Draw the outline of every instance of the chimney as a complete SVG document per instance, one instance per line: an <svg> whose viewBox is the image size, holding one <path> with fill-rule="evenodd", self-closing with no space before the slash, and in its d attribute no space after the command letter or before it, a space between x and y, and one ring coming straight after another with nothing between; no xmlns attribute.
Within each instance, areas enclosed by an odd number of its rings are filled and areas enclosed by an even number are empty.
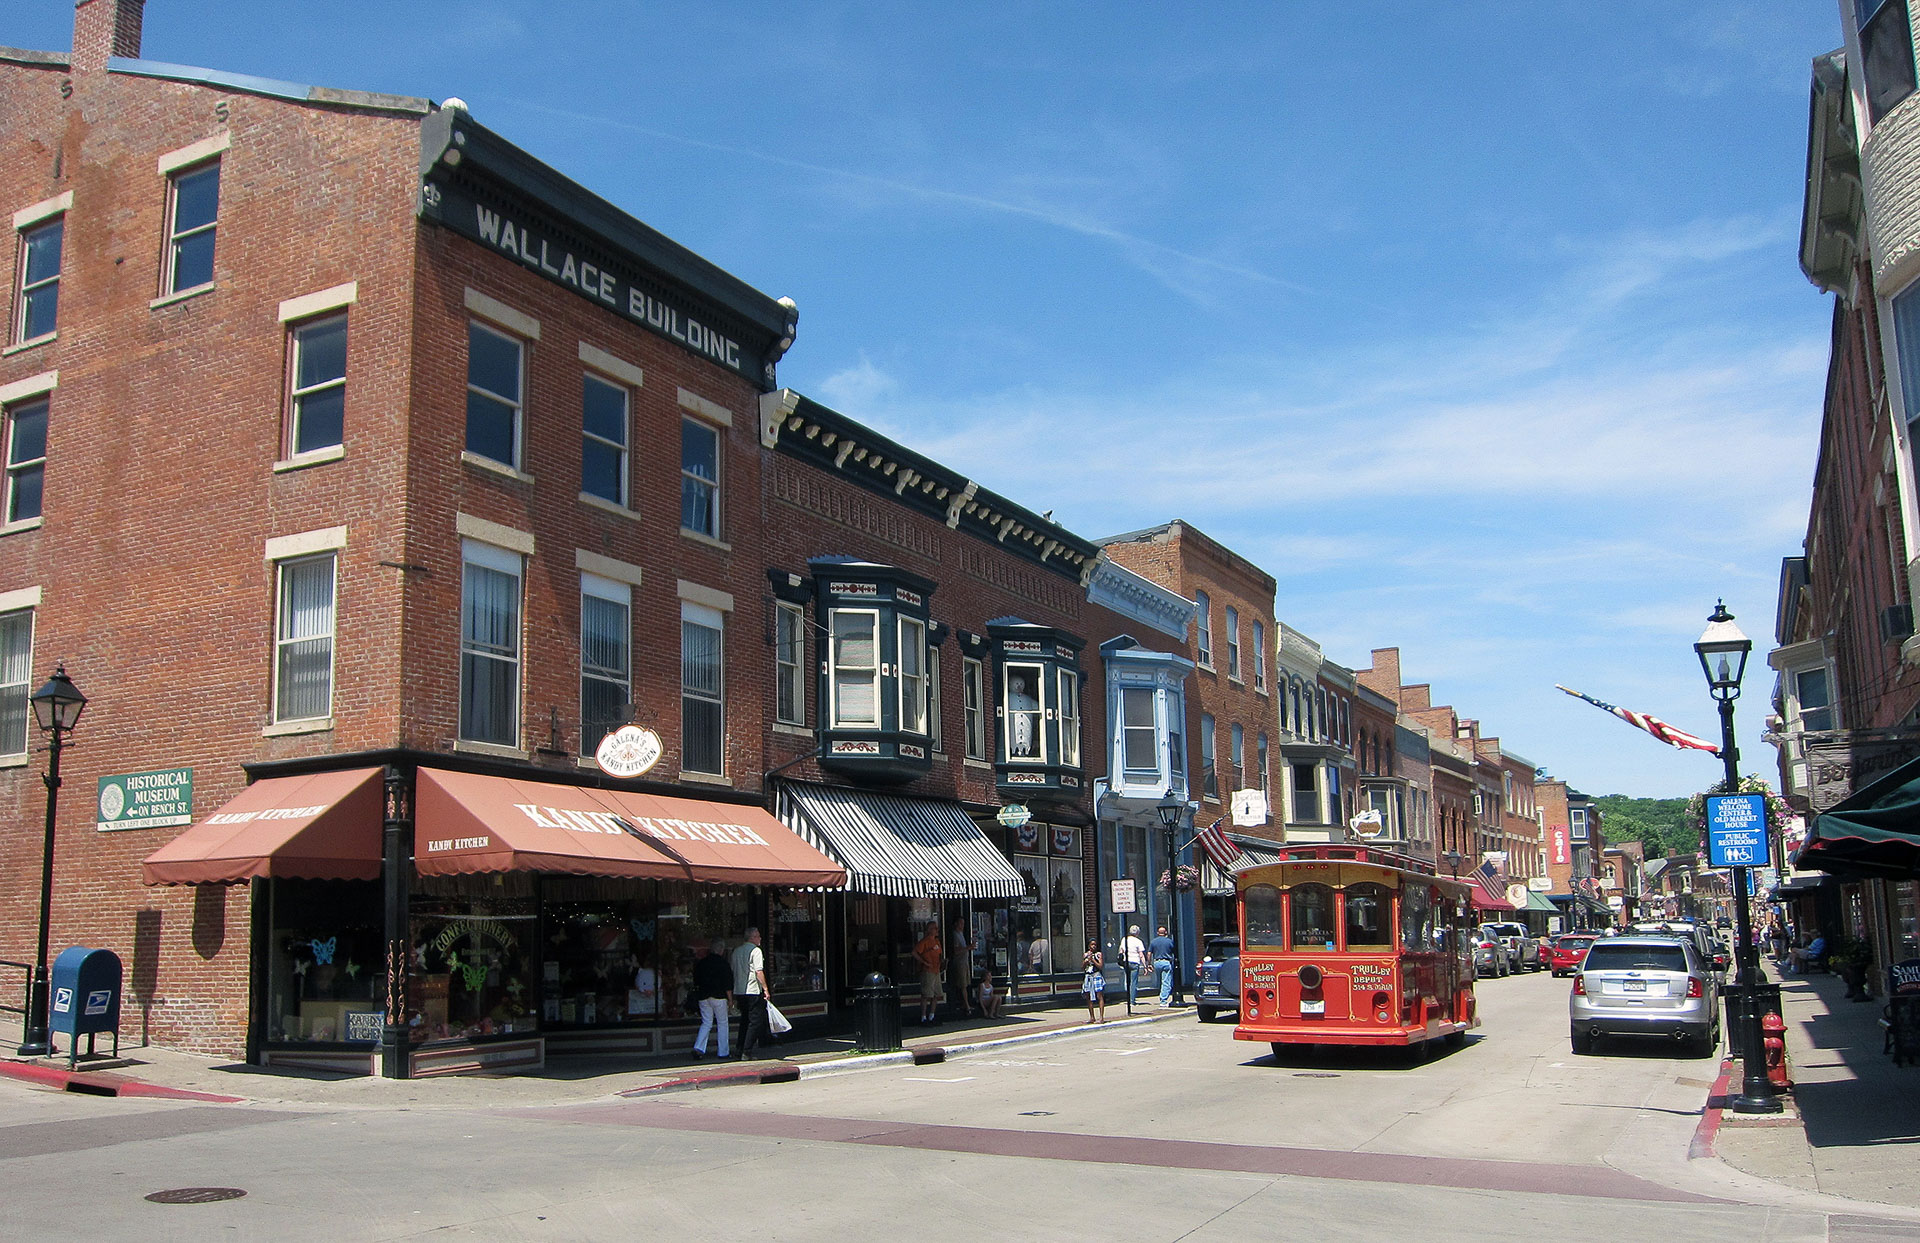
<svg viewBox="0 0 1920 1243"><path fill-rule="evenodd" d="M144 0L77 0L73 37L72 68L77 72L103 71L109 57L140 57Z"/></svg>

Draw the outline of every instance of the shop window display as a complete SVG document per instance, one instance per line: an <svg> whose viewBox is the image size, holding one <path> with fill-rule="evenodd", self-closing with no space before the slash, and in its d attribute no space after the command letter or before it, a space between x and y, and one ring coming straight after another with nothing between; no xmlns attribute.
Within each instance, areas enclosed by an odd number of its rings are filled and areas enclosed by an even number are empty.
<svg viewBox="0 0 1920 1243"><path fill-rule="evenodd" d="M410 941L413 957L408 980L407 1023L414 1043L448 1039L472 1039L537 1032L535 976L537 918L532 876L509 872L493 878L419 878L420 889L411 898Z"/></svg>
<svg viewBox="0 0 1920 1243"><path fill-rule="evenodd" d="M769 896L768 924L764 938L770 984L776 995L800 992L819 992L825 989L823 944L824 932L822 897L819 893L775 889Z"/></svg>
<svg viewBox="0 0 1920 1243"><path fill-rule="evenodd" d="M541 966L541 1014L546 1024L562 1028L585 1028L692 1019L698 1011L690 996L695 948L719 938L731 947L739 942L749 918L745 893L713 890L681 883L554 877L544 883L545 943Z"/></svg>
<svg viewBox="0 0 1920 1243"><path fill-rule="evenodd" d="M1051 876L1048 898L1048 927L1051 940L1051 955L1055 970L1060 970L1063 964L1078 967L1086 940L1083 922L1082 887L1082 870L1079 858L1053 858L1051 862Z"/></svg>
<svg viewBox="0 0 1920 1243"><path fill-rule="evenodd" d="M270 884L270 939L267 1010L268 1040L275 1042L378 1042L384 1019L383 904L378 882L350 881L273 880Z"/></svg>

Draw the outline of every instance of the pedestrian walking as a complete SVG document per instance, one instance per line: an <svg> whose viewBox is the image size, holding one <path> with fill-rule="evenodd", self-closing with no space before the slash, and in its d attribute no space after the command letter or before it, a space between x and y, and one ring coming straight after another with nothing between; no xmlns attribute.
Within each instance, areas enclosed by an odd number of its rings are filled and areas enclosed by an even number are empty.
<svg viewBox="0 0 1920 1243"><path fill-rule="evenodd" d="M730 1004L732 996L733 972L727 957L724 940L716 938L710 944L698 947L691 974L693 990L700 1016L700 1025L693 1043L693 1056L697 1059L706 1057L710 1033L716 1033L718 1059L728 1059L730 1046Z"/></svg>
<svg viewBox="0 0 1920 1243"><path fill-rule="evenodd" d="M1141 929L1137 923L1129 926L1128 932L1122 943L1121 957L1126 980L1128 1013L1132 1014L1137 997L1138 974L1147 966L1147 950L1139 935Z"/></svg>
<svg viewBox="0 0 1920 1243"><path fill-rule="evenodd" d="M920 974L920 996L921 1006L920 1025L932 1025L937 1019L937 1010L943 996L942 973L942 952L938 924L929 921L913 952Z"/></svg>
<svg viewBox="0 0 1920 1243"><path fill-rule="evenodd" d="M1105 990L1104 959L1097 940L1090 940L1083 958L1083 990L1088 1008L1090 1023L1105 1023L1104 994Z"/></svg>
<svg viewBox="0 0 1920 1243"><path fill-rule="evenodd" d="M1158 977L1158 1005L1163 1008L1171 1007L1175 965L1173 960L1175 948L1166 925L1158 925L1156 936L1149 942L1148 951L1153 961Z"/></svg>
<svg viewBox="0 0 1920 1243"><path fill-rule="evenodd" d="M947 983L958 1012L964 1017L977 1010L976 1000L971 993L973 953L967 934L965 917L954 919L947 949Z"/></svg>
<svg viewBox="0 0 1920 1243"><path fill-rule="evenodd" d="M734 950L731 959L734 995L741 1012L741 1031L737 1060L748 1060L754 1049L771 1039L767 1021L766 1008L770 993L765 972L765 959L761 944L761 931L756 927L748 927L742 944Z"/></svg>

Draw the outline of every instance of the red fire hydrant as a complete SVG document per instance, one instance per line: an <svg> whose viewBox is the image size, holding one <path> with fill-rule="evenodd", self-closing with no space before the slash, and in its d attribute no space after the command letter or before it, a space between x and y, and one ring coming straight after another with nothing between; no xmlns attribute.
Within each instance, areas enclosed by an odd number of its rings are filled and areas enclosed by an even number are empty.
<svg viewBox="0 0 1920 1243"><path fill-rule="evenodd" d="M1790 1084L1784 1044L1784 1021L1780 1015L1768 1012L1762 1016L1763 1047L1768 1077L1776 1088L1788 1088Z"/></svg>

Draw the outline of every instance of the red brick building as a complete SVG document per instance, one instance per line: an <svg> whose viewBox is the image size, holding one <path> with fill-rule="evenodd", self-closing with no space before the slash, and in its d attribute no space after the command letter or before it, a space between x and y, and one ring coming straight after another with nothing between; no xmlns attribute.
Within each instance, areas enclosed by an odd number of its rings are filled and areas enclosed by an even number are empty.
<svg viewBox="0 0 1920 1243"><path fill-rule="evenodd" d="M17 824L38 823L44 796L25 694L59 660L91 700L67 753L54 861L53 943L112 947L128 962L128 1009L150 1040L227 1055L364 1068L376 1047L388 1074L532 1065L551 1052L685 1049L692 1033L686 974L698 946L761 926L773 990L796 1019L829 1022L868 969L908 978L912 941L928 923L969 937L955 985L990 967L1032 999L1076 990L1079 947L1105 916L1088 894L1129 871L1096 832L1091 793L1110 756L1102 647L1182 602L1089 604L1096 546L776 383L775 366L796 335L794 304L766 296L504 141L457 104L301 86L141 60L138 0L83 0L72 55L0 49L0 98L9 117L0 185L19 234L0 389L8 429L7 520L0 528L0 804ZM0 954L29 959L41 852L21 833L0 846ZM1031 809L1024 826L994 820L1011 803Z"/></svg>

